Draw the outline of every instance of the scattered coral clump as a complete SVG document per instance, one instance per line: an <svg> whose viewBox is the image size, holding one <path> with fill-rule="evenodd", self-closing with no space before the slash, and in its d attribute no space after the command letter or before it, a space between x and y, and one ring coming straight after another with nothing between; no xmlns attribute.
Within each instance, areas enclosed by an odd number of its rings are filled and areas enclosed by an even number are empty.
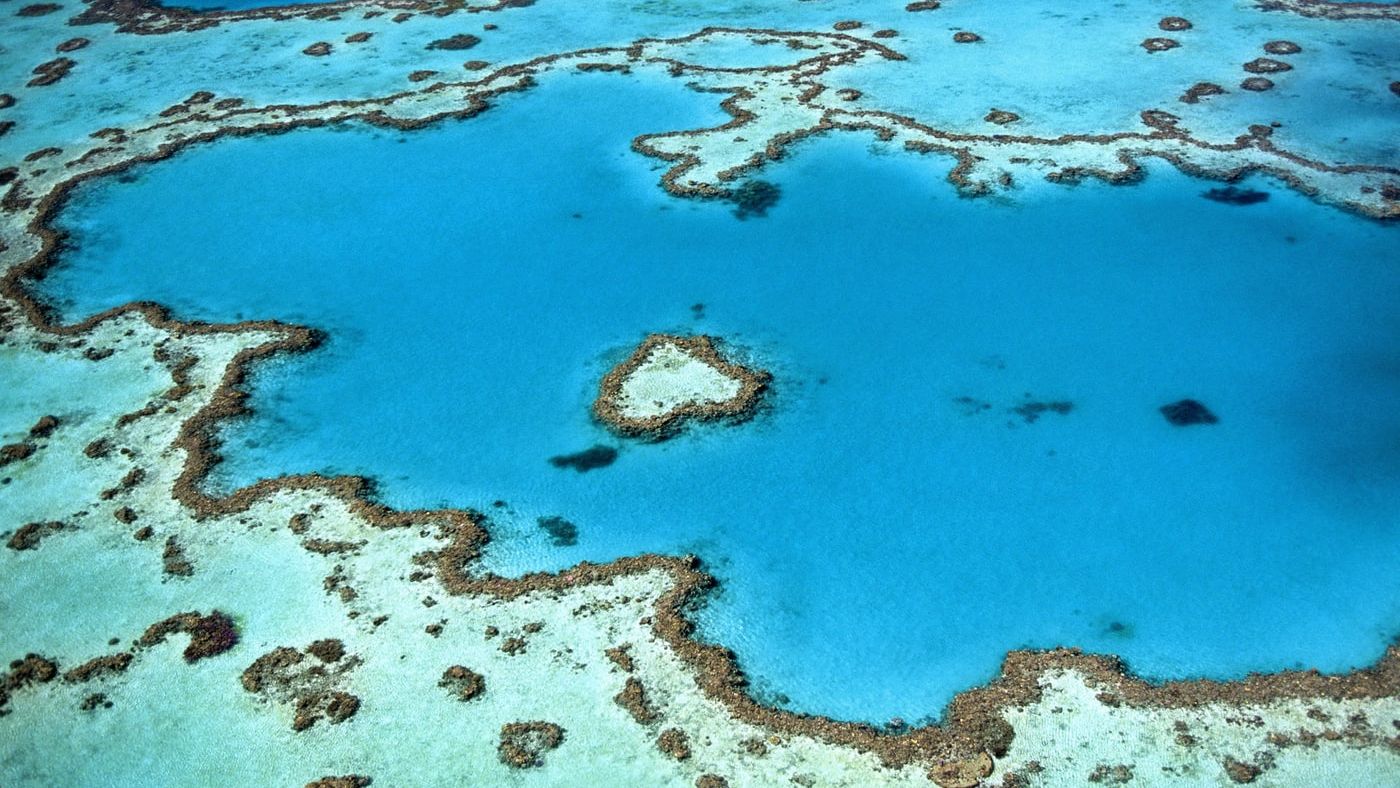
<svg viewBox="0 0 1400 788"><path fill-rule="evenodd" d="M513 768L529 768L542 766L544 753L556 749L562 744L565 731L559 725L544 721L524 721L505 724L501 729L498 752L502 762Z"/></svg>

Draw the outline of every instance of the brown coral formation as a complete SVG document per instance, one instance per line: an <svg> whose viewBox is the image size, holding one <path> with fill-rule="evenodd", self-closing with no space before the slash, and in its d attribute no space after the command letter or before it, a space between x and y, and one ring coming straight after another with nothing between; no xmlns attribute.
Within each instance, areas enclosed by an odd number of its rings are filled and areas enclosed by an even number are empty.
<svg viewBox="0 0 1400 788"><path fill-rule="evenodd" d="M1132 766L1124 764L1098 764L1087 777L1088 782L1097 784L1116 785L1126 784L1132 781L1134 776Z"/></svg>
<svg viewBox="0 0 1400 788"><path fill-rule="evenodd" d="M132 467L121 479L116 486L105 489L98 494L101 500L110 500L140 484L145 478L145 469L138 467Z"/></svg>
<svg viewBox="0 0 1400 788"><path fill-rule="evenodd" d="M692 754L688 736L681 730L677 728L668 728L659 735L656 743L659 750L665 754L679 761L689 760Z"/></svg>
<svg viewBox="0 0 1400 788"><path fill-rule="evenodd" d="M991 123L999 125L1006 125L1020 120L1020 116L1013 112L993 108L984 116L984 120Z"/></svg>
<svg viewBox="0 0 1400 788"><path fill-rule="evenodd" d="M687 419L706 420L724 419L742 421L752 416L771 379L767 372L747 368L724 359L716 348L712 338L705 335L685 336L653 334L648 336L628 358L608 372L600 382L599 393L593 405L593 412L600 421L624 435L654 439L670 437ZM740 389L731 399L716 403L684 403L660 415L638 418L626 416L621 408L622 387L628 377L645 363L656 350L665 345L674 346L713 368L722 375L739 381Z"/></svg>
<svg viewBox="0 0 1400 788"><path fill-rule="evenodd" d="M207 617L196 611L177 614L150 626L137 641L138 647L147 648L163 643L170 634L185 633L191 638L182 655L186 663L193 663L205 658L216 656L233 648L238 643L238 631L233 621L227 614L215 609Z"/></svg>
<svg viewBox="0 0 1400 788"><path fill-rule="evenodd" d="M330 54L332 50L332 45L328 42L316 42L306 47L302 50L303 54L310 56L325 56Z"/></svg>
<svg viewBox="0 0 1400 788"><path fill-rule="evenodd" d="M981 784L982 779L990 775L994 767L993 759L984 752L970 758L940 762L928 772L929 779L942 788L974 788Z"/></svg>
<svg viewBox="0 0 1400 788"><path fill-rule="evenodd" d="M485 689L484 676L462 665L452 665L444 671L438 685L449 690L454 697L461 701L470 701L484 693Z"/></svg>
<svg viewBox="0 0 1400 788"><path fill-rule="evenodd" d="M111 442L104 438L98 438L86 445L83 451L84 455L92 459L99 459L107 457L110 453L111 449Z"/></svg>
<svg viewBox="0 0 1400 788"><path fill-rule="evenodd" d="M364 541L343 541L314 538L302 539L301 545L306 551L322 555L331 555L356 551L364 545Z"/></svg>
<svg viewBox="0 0 1400 788"><path fill-rule="evenodd" d="M344 39L346 43L351 43L351 44L367 42L373 34L369 32L357 32L349 35Z"/></svg>
<svg viewBox="0 0 1400 788"><path fill-rule="evenodd" d="M1247 78L1242 81L1240 87L1243 89L1255 92L1261 92L1269 90L1274 87L1274 82L1266 77L1260 77L1256 76Z"/></svg>
<svg viewBox="0 0 1400 788"><path fill-rule="evenodd" d="M953 36L953 42L965 44L971 43L977 43L983 41L982 37L975 33L968 31L958 31Z"/></svg>
<svg viewBox="0 0 1400 788"><path fill-rule="evenodd" d="M439 73L434 70L415 70L408 75L409 81L417 83L424 81Z"/></svg>
<svg viewBox="0 0 1400 788"><path fill-rule="evenodd" d="M1263 49L1266 53L1274 55L1289 55L1296 54L1302 51L1301 46L1294 42L1286 40L1272 40L1263 44Z"/></svg>
<svg viewBox="0 0 1400 788"><path fill-rule="evenodd" d="M85 48L91 43L89 39L81 37L76 37L63 41L54 48L59 53L67 53L79 50Z"/></svg>
<svg viewBox="0 0 1400 788"><path fill-rule="evenodd" d="M1226 91L1223 87L1217 84L1208 82L1198 82L1192 86L1179 97L1179 101L1190 104L1198 103L1204 98L1211 96L1224 94Z"/></svg>
<svg viewBox="0 0 1400 788"><path fill-rule="evenodd" d="M188 559L181 545L175 537L171 536L167 538L162 554L163 570L165 574L172 576L188 577L194 575L194 566Z"/></svg>
<svg viewBox="0 0 1400 788"><path fill-rule="evenodd" d="M1270 58L1259 57L1242 65L1245 71L1255 74L1269 74L1285 72L1294 68L1288 63Z"/></svg>
<svg viewBox="0 0 1400 788"><path fill-rule="evenodd" d="M610 661L623 671L629 673L633 672L635 668L635 664L630 652L630 644L624 644L605 649L605 654Z"/></svg>
<svg viewBox="0 0 1400 788"><path fill-rule="evenodd" d="M26 459L34 454L36 448L32 443L24 442L20 442L0 446L0 467Z"/></svg>
<svg viewBox="0 0 1400 788"><path fill-rule="evenodd" d="M542 766L544 753L554 750L562 744L565 732L559 725L544 721L522 721L509 723L502 727L498 747L498 753L502 762L511 767L519 769Z"/></svg>
<svg viewBox="0 0 1400 788"><path fill-rule="evenodd" d="M904 7L907 12L915 12L936 10L942 6L940 0L917 0L908 4Z"/></svg>
<svg viewBox="0 0 1400 788"><path fill-rule="evenodd" d="M315 641L307 646L306 652L324 663L333 663L339 661L346 654L343 642L338 639L323 639Z"/></svg>
<svg viewBox="0 0 1400 788"><path fill-rule="evenodd" d="M636 677L628 677L623 689L614 698L615 702L624 709L640 724L647 725L657 720L658 716L648 699L644 686Z"/></svg>
<svg viewBox="0 0 1400 788"><path fill-rule="evenodd" d="M1246 784L1254 782L1263 772L1261 768L1253 764L1240 761L1232 757L1226 757L1222 764L1228 778L1233 782L1239 784Z"/></svg>
<svg viewBox="0 0 1400 788"><path fill-rule="evenodd" d="M114 654L94 658L64 673L63 680L69 683L85 683L91 680L103 678L112 674L124 672L130 665L135 656L129 652L119 652Z"/></svg>
<svg viewBox="0 0 1400 788"><path fill-rule="evenodd" d="M861 21L851 20L837 21L833 26L833 30L844 32L859 29L862 25Z"/></svg>
<svg viewBox="0 0 1400 788"><path fill-rule="evenodd" d="M1194 26L1188 19L1178 16L1168 16L1161 19L1158 24L1159 29L1170 32L1178 32L1190 29Z"/></svg>
<svg viewBox="0 0 1400 788"><path fill-rule="evenodd" d="M278 647L260 656L244 670L240 678L245 691L282 703L290 703L293 707L292 729L298 732L307 730L323 718L336 725L353 717L359 709L360 699L338 688L346 675L361 663L358 657L346 655L342 644L337 640L317 640L308 647L305 654L292 647Z"/></svg>
<svg viewBox="0 0 1400 788"><path fill-rule="evenodd" d="M31 522L20 527L13 533L7 543L7 547L12 550L21 551L36 549L43 538L49 535L67 529L65 523L54 521L49 522Z"/></svg>
<svg viewBox="0 0 1400 788"><path fill-rule="evenodd" d="M343 776L325 776L306 784L303 788L366 788L371 785L373 781L371 777L360 775L345 775Z"/></svg>
<svg viewBox="0 0 1400 788"><path fill-rule="evenodd" d="M49 157L58 155L62 153L62 149L57 147L50 146L33 151L24 157L24 161L31 163Z"/></svg>
<svg viewBox="0 0 1400 788"><path fill-rule="evenodd" d="M1173 49L1179 47L1180 43L1174 39L1162 37L1152 37L1141 42L1141 47L1150 53L1161 52Z"/></svg>
<svg viewBox="0 0 1400 788"><path fill-rule="evenodd" d="M308 729L321 719L326 719L332 724L339 724L353 717L358 711L361 702L358 696L340 691L332 691L325 694L299 696L295 702L295 714L292 726L293 730L298 732Z"/></svg>
<svg viewBox="0 0 1400 788"><path fill-rule="evenodd" d="M32 71L36 76L25 84L30 87L38 87L51 85L58 82L69 73L77 62L68 57L61 57L38 65Z"/></svg>
<svg viewBox="0 0 1400 788"><path fill-rule="evenodd" d="M46 15L60 9L61 5L54 3L40 3L23 6L15 14L21 17L37 17Z"/></svg>
<svg viewBox="0 0 1400 788"><path fill-rule="evenodd" d="M0 681L0 717L8 713L6 708L13 693L34 684L48 683L58 676L58 664L36 653L29 653L24 658L12 661L9 666L9 670Z"/></svg>
<svg viewBox="0 0 1400 788"><path fill-rule="evenodd" d="M426 49L454 51L470 49L480 43L481 39L477 36L469 34L457 34L452 36L432 41L426 45Z"/></svg>

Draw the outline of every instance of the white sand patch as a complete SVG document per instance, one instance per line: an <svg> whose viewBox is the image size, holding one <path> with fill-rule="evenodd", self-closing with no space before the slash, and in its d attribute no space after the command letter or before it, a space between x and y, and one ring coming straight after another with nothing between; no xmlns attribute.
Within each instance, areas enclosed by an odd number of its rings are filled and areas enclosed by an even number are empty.
<svg viewBox="0 0 1400 788"><path fill-rule="evenodd" d="M628 375L621 385L618 410L628 419L645 419L664 415L688 404L702 405L723 403L737 397L742 387L742 381L724 374L696 356L672 343L663 343L653 350L644 362Z"/></svg>

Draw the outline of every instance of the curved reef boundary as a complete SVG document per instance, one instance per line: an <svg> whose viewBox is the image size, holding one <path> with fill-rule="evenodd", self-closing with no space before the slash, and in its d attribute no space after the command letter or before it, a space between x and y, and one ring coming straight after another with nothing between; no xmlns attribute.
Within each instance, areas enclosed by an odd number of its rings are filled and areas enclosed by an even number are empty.
<svg viewBox="0 0 1400 788"><path fill-rule="evenodd" d="M0 201L0 212L15 213L29 208L35 195L65 190L81 180L141 162L166 158L185 146L228 136L266 133L355 121L407 131L444 119L469 117L489 107L489 100L533 87L541 75L570 67L580 71L627 72L634 68L662 68L699 90L729 94L719 105L732 119L718 127L642 134L633 139L633 150L673 164L662 176L662 186L677 196L722 197L730 194L729 183L783 155L789 143L831 131L871 131L882 141L914 151L944 153L956 159L948 178L964 195L975 196L1011 189L1019 172L1031 171L1052 182L1075 182L1089 176L1118 184L1135 182L1144 174L1139 159L1156 157L1198 177L1229 182L1255 173L1268 175L1313 198L1380 220L1400 217L1400 168L1360 163L1333 164L1286 148L1272 141L1274 124L1254 124L1228 141L1205 140L1183 127L1180 117L1161 109L1144 110L1139 117L1146 130L1051 136L958 132L936 127L909 116L875 109L855 109L819 80L823 74L869 57L901 62L904 56L888 47L843 33L796 33L776 30L708 27L680 38L639 40L627 46L590 48L543 56L496 69L479 80L437 82L378 98L246 107L240 99L199 91L160 112L160 119L135 129L102 128L76 147L37 150L13 167L0 168L0 184L10 184ZM788 65L726 68L679 60L672 51L685 45L737 38L754 43L785 43L794 50L814 52Z"/></svg>
<svg viewBox="0 0 1400 788"><path fill-rule="evenodd" d="M600 381L598 394L593 406L594 415L606 425L624 435L659 440L670 436L689 420L709 421L722 419L737 422L746 420L752 416L771 379L771 374L731 362L721 355L712 338L706 335L684 336L665 334L652 334L647 336L628 358L609 371ZM651 359L655 352L664 347L673 347L726 378L737 382L739 388L733 396L721 401L686 401L659 414L641 417L628 415L623 405L625 383Z"/></svg>
<svg viewBox="0 0 1400 788"><path fill-rule="evenodd" d="M1367 2L1338 2L1331 0L1256 0L1257 6L1264 10L1289 12L1307 17L1340 21L1351 20L1381 20L1400 21L1400 5L1393 3Z"/></svg>
<svg viewBox="0 0 1400 788"><path fill-rule="evenodd" d="M1172 156L1174 150L1266 154L1310 172L1396 174L1393 169L1357 166L1333 168L1269 146L1267 132L1254 131L1227 146L1211 145L1180 131L1166 114L1143 113L1151 131L1052 139L952 134L888 113L832 109L814 103L826 88L811 79L833 66L871 54L897 60L897 52L849 36L709 28L681 39L640 41L626 48L602 48L546 57L502 69L480 82L436 85L378 100L214 111L201 102L184 116L131 132L116 130L103 136L112 150L75 158L79 171L64 179L46 181L31 169L27 180L44 184L39 198L28 196L18 179L5 196L3 210L14 218L29 212L25 239L5 255L12 260L37 241L34 251L9 267L0 281L0 292L39 331L58 336L76 336L129 312L175 337L210 332L269 333L275 338L244 348L233 357L208 401L181 425L175 444L185 455L171 495L202 519L242 513L263 499L291 490L312 491L343 502L373 528L436 527L444 546L414 559L432 565L446 592L512 599L531 592L607 582L617 577L658 570L668 574L673 584L656 605L653 632L690 666L700 689L740 719L780 733L812 737L875 754L889 768L918 763L943 785L969 785L990 772L994 758L1004 756L1015 734L1002 712L1038 699L1044 677L1053 671L1076 670L1123 703L1146 707L1179 708L1210 704L1255 705L1283 699L1363 699L1400 696L1400 648L1390 647L1374 666L1340 675L1291 670L1233 681L1194 680L1153 684L1133 676L1119 659L1066 649L1009 652L996 680L955 696L942 723L902 732L775 709L754 700L732 650L696 640L688 612L715 583L696 558L644 555L512 579L470 571L490 537L478 512L456 509L399 511L376 502L368 478L309 474L265 480L221 497L206 493L201 483L221 460L218 427L224 420L249 413L244 385L253 363L279 353L311 350L321 338L315 330L268 320L219 325L176 320L161 306L144 302L121 306L66 326L33 297L25 283L56 263L63 239L52 222L77 183L171 155L186 145L225 136L273 132L356 119L402 129L417 128L444 117L467 117L487 108L487 98L530 87L540 69L562 63L662 64L678 76L765 74L785 76L763 87L721 88L732 95L723 103L734 119L717 129L639 136L633 147L674 163L662 181L675 194L702 196L723 194L720 187L687 179L687 173L717 164L671 145L758 121L768 102L795 95L815 124L768 135L759 152L719 169L721 183L780 155L787 142L838 128L874 131L878 137L961 151L952 179L973 190L978 145L1105 146L1124 169L1064 168L1062 179L1092 175L1120 183L1138 155ZM818 40L833 50L785 67L721 69L685 63L656 53L667 45L711 35L756 35ZM1262 165L1247 163L1222 171L1201 166L1204 173L1259 171ZM419 115L403 114L399 101L414 109L431 109ZM435 110L444 93L455 108Z"/></svg>
<svg viewBox="0 0 1400 788"><path fill-rule="evenodd" d="M534 0L496 0L490 3L474 4L466 0L334 0L330 2L267 6L242 10L201 10L175 5L165 5L153 0L86 0L88 6L68 23L74 25L114 24L118 32L148 35L198 31L227 23L256 20L281 21L303 19L335 21L350 13L361 13L364 19L392 13L397 21L404 21L417 13L440 17L458 13L492 12L533 5Z"/></svg>
<svg viewBox="0 0 1400 788"><path fill-rule="evenodd" d="M447 16L456 13L480 13L533 6L537 0L496 0L486 3L473 3L468 0L332 0L328 2L276 5L240 10L202 10L148 0L85 0L88 7L69 21L73 25L114 24L119 32L147 35L197 31L225 23L254 20L324 19L334 20L350 13L362 13L365 19L392 13L399 22L412 15ZM1311 18L1334 20L1383 20L1400 21L1400 6L1391 3L1369 2L1338 2L1334 0L1255 0L1261 10L1288 12ZM937 10L936 2L931 8L909 10Z"/></svg>

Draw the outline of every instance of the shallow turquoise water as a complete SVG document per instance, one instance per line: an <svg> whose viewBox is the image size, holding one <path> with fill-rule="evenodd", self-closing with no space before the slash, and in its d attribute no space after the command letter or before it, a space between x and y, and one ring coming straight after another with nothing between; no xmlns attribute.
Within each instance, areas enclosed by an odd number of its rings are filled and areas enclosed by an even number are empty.
<svg viewBox="0 0 1400 788"><path fill-rule="evenodd" d="M1160 167L1139 187L1032 185L1013 201L959 199L944 181L948 160L884 151L858 135L810 141L761 175L782 185L783 199L766 219L736 220L727 204L675 200L656 187L661 165L627 150L634 133L722 122L714 97L680 91L675 83L567 74L478 118L404 135L360 128L223 141L81 190L65 219L77 246L44 287L72 318L135 298L155 299L202 320L276 318L326 328L332 341L316 354L267 364L256 382L257 417L228 430L228 460L211 483L226 489L285 472L365 473L379 479L384 499L399 506L454 504L487 509L496 535L486 564L508 574L650 551L699 553L724 584L701 614L704 634L734 647L764 697L801 710L869 720L935 715L954 693L990 678L1009 647L1067 645L1121 654L1149 677L1224 676L1303 665L1338 671L1372 662L1400 627L1400 409L1400 233L1271 187L1267 203L1239 208L1199 198L1208 185ZM714 332L776 377L771 408L747 426L698 430L658 446L621 443L588 419L597 379L648 331ZM622 448L616 464L584 474L552 468L547 458L600 443ZM1190 395L1221 416L1213 427L1172 428L1156 408ZM553 514L578 524L579 544L556 548L535 521ZM1030 400L1072 400L1073 411L1028 422L1010 410Z"/></svg>

